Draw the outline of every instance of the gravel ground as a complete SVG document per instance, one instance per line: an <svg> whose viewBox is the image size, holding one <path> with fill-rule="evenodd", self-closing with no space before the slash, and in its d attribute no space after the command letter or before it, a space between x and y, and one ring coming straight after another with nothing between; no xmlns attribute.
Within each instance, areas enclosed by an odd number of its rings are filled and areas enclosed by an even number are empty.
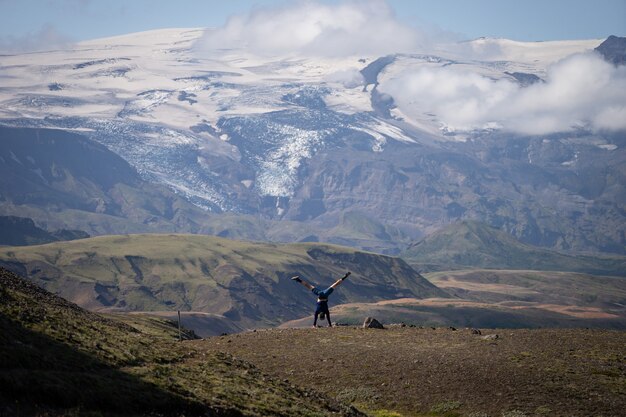
<svg viewBox="0 0 626 417"><path fill-rule="evenodd" d="M337 327L312 329L272 329L211 338L193 342L206 349L223 351L253 363L263 371L302 387L313 388L371 412L392 410L404 416L434 415L495 417L508 416L620 417L626 413L626 332L581 329L482 330L482 335L473 334L469 329L394 327L383 330L365 329L353 327Z"/></svg>

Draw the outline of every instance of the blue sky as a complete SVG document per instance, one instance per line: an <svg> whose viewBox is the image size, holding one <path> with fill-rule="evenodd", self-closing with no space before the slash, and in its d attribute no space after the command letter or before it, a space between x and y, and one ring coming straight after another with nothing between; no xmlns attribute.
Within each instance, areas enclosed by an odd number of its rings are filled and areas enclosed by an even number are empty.
<svg viewBox="0 0 626 417"><path fill-rule="evenodd" d="M154 29L172 27L221 27L232 14L245 13L260 7L274 7L288 3L283 0L99 0L0 0L0 48L17 50L36 47L38 43L83 40ZM600 39L612 34L626 37L626 0L530 0L518 1L488 0L388 0L398 19L408 25L441 29L448 32L454 32L464 39L473 39L481 36L506 38L525 41L569 39ZM341 0L319 0L324 3L336 3Z"/></svg>

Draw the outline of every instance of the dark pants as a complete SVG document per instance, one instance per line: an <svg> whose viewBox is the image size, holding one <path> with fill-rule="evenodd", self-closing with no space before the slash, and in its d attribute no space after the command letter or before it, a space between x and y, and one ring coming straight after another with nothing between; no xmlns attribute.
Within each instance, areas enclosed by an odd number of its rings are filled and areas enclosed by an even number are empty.
<svg viewBox="0 0 626 417"><path fill-rule="evenodd" d="M318 301L317 304L314 317L314 326L318 325L317 324L318 317L320 313L324 313L326 315L329 326L329 327L332 326L328 305L327 301Z"/></svg>

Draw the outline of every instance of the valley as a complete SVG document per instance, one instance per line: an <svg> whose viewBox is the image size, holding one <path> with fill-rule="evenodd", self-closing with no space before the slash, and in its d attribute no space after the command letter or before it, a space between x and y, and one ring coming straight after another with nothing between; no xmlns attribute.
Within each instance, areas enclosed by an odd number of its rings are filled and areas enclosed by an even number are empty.
<svg viewBox="0 0 626 417"><path fill-rule="evenodd" d="M590 265L605 266L603 275L578 272L502 269L497 267L511 258L501 254L513 242L504 234L488 234L491 246L468 240L451 239L464 247L472 247L464 253L482 254L475 268L432 272L416 272L428 268L419 263L410 265L401 258L360 251L351 248L317 243L275 244L234 240L210 236L170 234L140 234L96 237L42 245L0 248L0 265L85 308L104 313L126 313L158 316L173 319L180 309L186 326L203 336L237 333L254 328L277 327L309 327L315 303L315 297L289 278L300 275L315 285L328 286L349 270L353 275L332 295L330 316L338 323L358 325L370 315L385 323L401 323L425 327L536 328L546 327L626 329L626 279L608 274L620 272L614 266L626 261L616 256L609 264L602 264L603 259L590 257L583 264L576 264L574 258L536 248L524 253L530 259L558 260L565 258L570 266L578 266L584 271ZM443 259L442 254L450 254L454 244L445 252L431 252L430 259ZM471 227L492 233L488 228L472 222ZM458 236L466 232L468 224L460 223Z"/></svg>
<svg viewBox="0 0 626 417"><path fill-rule="evenodd" d="M135 235L105 236L37 246L0 248L0 265L28 278L45 288L84 307L101 311L185 311L214 314L218 321L232 322L235 328L273 326L298 317L315 301L315 297L289 279L295 275L300 275L320 286L328 286L349 270L354 274L334 297L336 304L351 301L370 301L408 297L447 297L446 293L430 283L401 259L332 245L309 243L282 245L231 240L212 236L145 234Z"/></svg>
<svg viewBox="0 0 626 417"><path fill-rule="evenodd" d="M332 318L340 323L355 325L362 323L365 317L372 316L384 323L400 323L421 327L440 327L451 326L463 328L600 328L626 330L626 281L621 277L595 276L583 274L543 271L485 270L474 269L424 274L425 278L449 294L449 298L432 298L420 299L406 298L364 303L345 303L331 309ZM307 327L311 322L311 317L284 322L280 327Z"/></svg>

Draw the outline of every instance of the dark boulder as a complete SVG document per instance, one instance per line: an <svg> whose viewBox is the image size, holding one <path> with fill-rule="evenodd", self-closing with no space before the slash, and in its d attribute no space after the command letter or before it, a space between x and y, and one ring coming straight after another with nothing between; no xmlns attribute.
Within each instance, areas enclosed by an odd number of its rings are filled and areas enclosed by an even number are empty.
<svg viewBox="0 0 626 417"><path fill-rule="evenodd" d="M374 318L370 317L367 317L364 322L363 324L363 328L365 328L384 329L384 327L379 321Z"/></svg>

